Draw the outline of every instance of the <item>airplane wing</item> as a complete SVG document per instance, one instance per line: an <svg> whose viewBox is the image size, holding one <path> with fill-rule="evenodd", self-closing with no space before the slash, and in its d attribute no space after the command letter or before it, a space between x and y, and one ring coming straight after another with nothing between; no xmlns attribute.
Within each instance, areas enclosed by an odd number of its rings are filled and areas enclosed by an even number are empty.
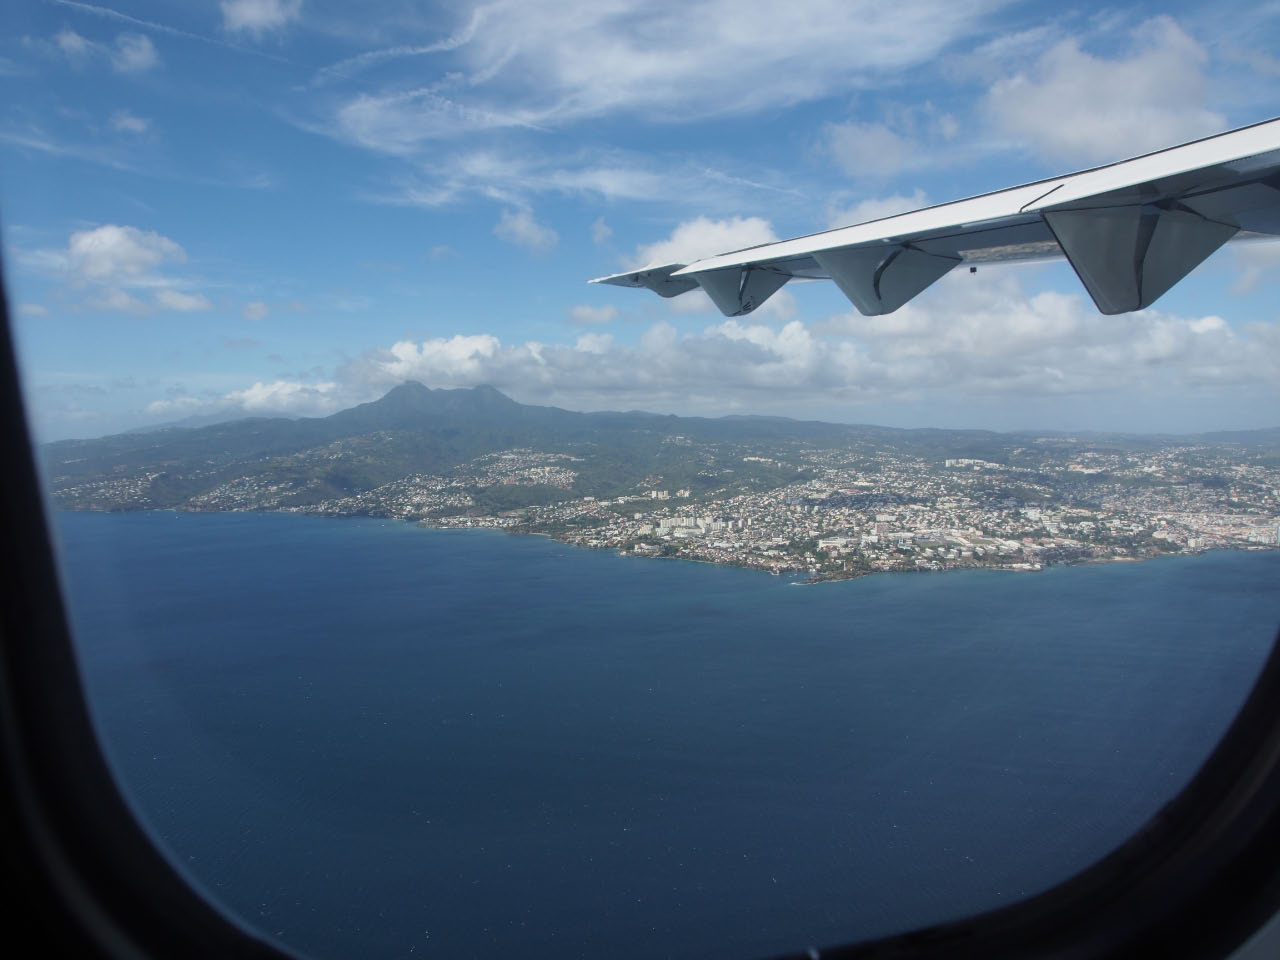
<svg viewBox="0 0 1280 960"><path fill-rule="evenodd" d="M749 314L792 278L831 279L865 316L892 313L956 266L1066 257L1103 314L1118 314L1148 307L1227 240L1280 235L1280 119L1275 119L1105 166L794 239L752 247L684 264L652 265L590 282L646 288L668 298L701 287L726 317Z"/></svg>

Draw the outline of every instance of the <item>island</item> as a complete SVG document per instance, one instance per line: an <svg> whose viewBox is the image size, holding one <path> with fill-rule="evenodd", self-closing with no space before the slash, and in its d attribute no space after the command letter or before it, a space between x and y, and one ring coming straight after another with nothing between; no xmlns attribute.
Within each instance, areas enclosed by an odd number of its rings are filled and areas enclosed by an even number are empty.
<svg viewBox="0 0 1280 960"><path fill-rule="evenodd" d="M878 571L938 571L975 566L1027 572L1068 563L1132 560L1220 548L1273 549L1280 546L1280 429L1177 436L913 430L760 417L695 418L641 413L584 413L520 404L490 387L444 390L406 382L378 400L321 419L244 419L195 429L176 428L49 444L40 450L54 506L72 510L285 511L323 516L388 517L439 528L494 529L644 557L673 557L795 575L808 582L847 579Z"/></svg>

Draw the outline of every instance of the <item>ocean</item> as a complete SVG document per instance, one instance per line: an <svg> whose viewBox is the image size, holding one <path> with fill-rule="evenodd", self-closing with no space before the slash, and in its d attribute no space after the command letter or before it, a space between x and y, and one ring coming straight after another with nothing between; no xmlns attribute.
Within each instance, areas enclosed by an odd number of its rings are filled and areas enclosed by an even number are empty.
<svg viewBox="0 0 1280 960"><path fill-rule="evenodd" d="M810 586L752 571L579 550L542 538L273 514L57 514L65 581L90 704L111 764L138 815L190 880L246 925L309 957L752 957L882 935L1010 903L1060 882L1121 843L1194 775L1247 694L1280 625L1280 552L1232 552L1021 573L990 571L881 575Z"/></svg>

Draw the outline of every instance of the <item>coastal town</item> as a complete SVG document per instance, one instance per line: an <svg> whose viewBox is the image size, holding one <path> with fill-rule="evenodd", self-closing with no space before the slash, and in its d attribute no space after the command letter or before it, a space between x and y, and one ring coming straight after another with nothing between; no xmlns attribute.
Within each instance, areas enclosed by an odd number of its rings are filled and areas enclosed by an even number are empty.
<svg viewBox="0 0 1280 960"><path fill-rule="evenodd" d="M1175 444L1146 451L1100 451L1057 437L1013 451L1012 464L969 458L930 459L889 450L848 452L798 447L771 456L739 455L744 465L767 463L793 470L805 479L758 491L716 486L701 492L667 486L662 475L647 476L632 492L609 498L573 495L580 457L561 452L514 449L484 456L446 475L414 475L352 496L299 506L282 506L283 490L247 479L220 486L191 500L189 510L283 509L319 515L392 517L440 528L492 529L549 536L574 545L652 557L674 557L801 576L811 580L845 579L874 571L936 571L977 566L1026 571L1067 563L1126 560L1220 548L1262 549L1280 546L1280 463L1273 457L1189 444ZM478 507L476 494L494 486L559 490L563 497L544 504L492 511ZM720 449L706 460L719 464L718 479L734 474Z"/></svg>
<svg viewBox="0 0 1280 960"><path fill-rule="evenodd" d="M1280 430L1259 430L1184 437L906 429L762 417L686 418L641 413L584 413L519 404L489 386L445 391L406 381L377 401L318 420L246 420L202 428L59 442L43 449L52 504L66 510L280 511L321 516L390 518L443 529L484 529L547 536L576 546L750 568L811 581L846 579L877 571L938 571L976 566L1025 571L1080 562L1123 561L1225 548L1256 550L1280 548Z"/></svg>

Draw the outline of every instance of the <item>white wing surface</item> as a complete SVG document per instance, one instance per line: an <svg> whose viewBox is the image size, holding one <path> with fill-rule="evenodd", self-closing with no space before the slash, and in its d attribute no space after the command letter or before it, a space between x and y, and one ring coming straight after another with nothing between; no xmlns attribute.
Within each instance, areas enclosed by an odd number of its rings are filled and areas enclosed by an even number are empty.
<svg viewBox="0 0 1280 960"><path fill-rule="evenodd" d="M1226 241L1248 237L1280 236L1280 118L1105 166L799 238L761 245L684 264L652 265L590 282L647 288L667 298L701 287L726 316L748 315L791 278L831 279L866 316L892 313L956 266L1066 257L1103 314L1118 314L1148 307Z"/></svg>

